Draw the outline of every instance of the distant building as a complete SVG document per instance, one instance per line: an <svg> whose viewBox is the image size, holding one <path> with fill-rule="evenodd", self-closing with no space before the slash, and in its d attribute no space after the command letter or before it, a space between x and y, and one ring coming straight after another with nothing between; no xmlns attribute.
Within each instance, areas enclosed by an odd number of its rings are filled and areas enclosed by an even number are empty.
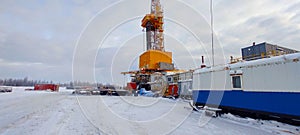
<svg viewBox="0 0 300 135"><path fill-rule="evenodd" d="M273 45L265 42L259 44L255 44L255 41L252 46L246 47L241 49L242 53L242 59L247 61L259 59L266 58L273 56L277 56L287 54L295 53L299 52L299 51L283 47L277 45Z"/></svg>

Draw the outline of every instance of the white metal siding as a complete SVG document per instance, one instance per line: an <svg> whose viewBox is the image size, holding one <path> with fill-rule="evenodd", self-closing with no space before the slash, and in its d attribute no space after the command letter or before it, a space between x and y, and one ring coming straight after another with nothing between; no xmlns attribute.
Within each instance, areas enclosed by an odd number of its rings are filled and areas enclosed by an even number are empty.
<svg viewBox="0 0 300 135"><path fill-rule="evenodd" d="M293 55L282 56L254 61L247 62L227 65L226 64L223 68L228 67L231 69L229 70L219 70L223 69L219 67L211 69L212 68L207 68L196 70L193 75L193 90L233 90L231 77L229 72L234 72L234 70L242 70L242 90L249 91L284 92L300 92L300 64L299 57L300 59L300 54L291 54Z"/></svg>
<svg viewBox="0 0 300 135"><path fill-rule="evenodd" d="M193 75L193 89L198 90L230 90L231 88L231 79L229 75L229 71L227 70L223 70L225 71L208 72L204 73L198 73Z"/></svg>

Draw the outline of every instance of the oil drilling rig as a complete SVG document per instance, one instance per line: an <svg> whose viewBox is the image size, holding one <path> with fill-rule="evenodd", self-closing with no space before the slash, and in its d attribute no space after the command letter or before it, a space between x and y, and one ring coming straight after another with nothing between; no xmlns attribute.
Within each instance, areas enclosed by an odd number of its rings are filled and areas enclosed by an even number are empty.
<svg viewBox="0 0 300 135"><path fill-rule="evenodd" d="M122 72L122 74L129 74L132 78L131 82L127 83L127 88L133 90L144 88L147 90L165 90L167 86L166 85L166 80L164 76L169 72L174 72L178 71L174 68L174 64L172 62L172 52L165 51L164 40L164 26L163 28L164 23L164 19L163 10L161 5L160 0L151 0L151 10L150 14L146 14L142 20L141 25L146 33L146 51L139 56L139 70L137 71Z"/></svg>

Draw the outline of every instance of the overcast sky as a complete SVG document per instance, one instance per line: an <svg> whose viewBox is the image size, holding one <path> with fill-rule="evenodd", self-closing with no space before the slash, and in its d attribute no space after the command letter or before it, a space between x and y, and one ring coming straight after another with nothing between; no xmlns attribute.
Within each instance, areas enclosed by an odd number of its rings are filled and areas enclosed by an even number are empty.
<svg viewBox="0 0 300 135"><path fill-rule="evenodd" d="M144 50L145 34L140 26L141 18L150 11L150 0L25 0L2 0L0 6L0 78L25 78L43 80L52 80L56 82L66 82L72 80L96 81L107 83L124 83L124 78L119 72L136 69L138 57ZM266 42L300 50L300 0L254 0L250 1L242 0L214 0L214 20L216 63L221 64L228 62L230 56L241 57L240 48L251 45L253 41L257 43ZM206 57L206 64L210 64L211 60L209 0L162 0L165 17L165 46L167 51L172 51L175 66L182 69L189 69L199 67L202 54Z"/></svg>

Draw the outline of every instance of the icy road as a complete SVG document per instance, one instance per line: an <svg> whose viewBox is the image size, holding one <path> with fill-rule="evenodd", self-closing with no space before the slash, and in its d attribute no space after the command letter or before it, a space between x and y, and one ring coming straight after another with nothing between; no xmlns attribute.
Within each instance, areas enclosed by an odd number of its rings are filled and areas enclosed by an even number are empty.
<svg viewBox="0 0 300 135"><path fill-rule="evenodd" d="M86 135L101 134L120 134L128 135L139 134L143 135L150 134L176 134L195 135L193 134L213 135L217 134L224 135L231 135L235 134L242 135L252 135L256 134L267 135L275 135L282 134L291 135L300 134L299 127L289 125L273 121L267 121L255 120L247 118L241 118L229 114L223 115L217 118L212 118L205 116L203 112L193 112L186 101L165 99L161 98L133 97L90 96L76 96L71 94L72 91L61 88L59 93L28 91L24 91L25 88L14 88L12 93L0 93L0 134L14 135L21 134L39 135L43 134L60 135L58 134L73 135L82 134Z"/></svg>

